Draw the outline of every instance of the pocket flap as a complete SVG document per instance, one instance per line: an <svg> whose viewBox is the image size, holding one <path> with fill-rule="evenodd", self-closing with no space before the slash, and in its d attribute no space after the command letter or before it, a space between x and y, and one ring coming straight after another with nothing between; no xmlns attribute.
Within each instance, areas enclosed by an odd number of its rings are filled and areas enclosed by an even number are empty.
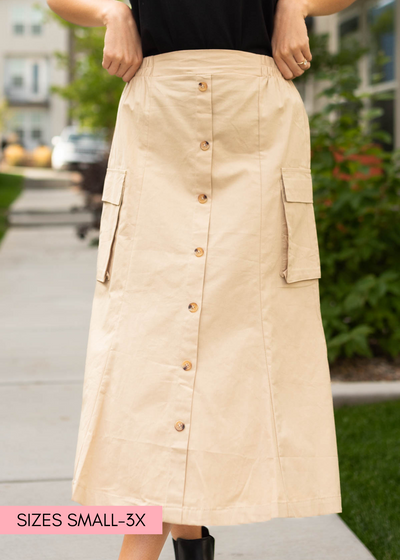
<svg viewBox="0 0 400 560"><path fill-rule="evenodd" d="M306 168L281 168L282 176L282 181L285 194L285 198L287 202L294 202L313 203L313 187L311 170Z"/></svg>
<svg viewBox="0 0 400 560"><path fill-rule="evenodd" d="M126 169L116 169L108 168L106 172L102 196L102 201L108 202L116 205L120 205L121 201L122 191L126 174Z"/></svg>

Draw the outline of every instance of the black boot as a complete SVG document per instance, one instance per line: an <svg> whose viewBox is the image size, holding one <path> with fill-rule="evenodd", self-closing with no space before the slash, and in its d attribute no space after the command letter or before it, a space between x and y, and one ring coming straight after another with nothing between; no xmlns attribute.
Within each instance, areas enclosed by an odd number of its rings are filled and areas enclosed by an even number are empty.
<svg viewBox="0 0 400 560"><path fill-rule="evenodd" d="M176 560L214 560L214 555L215 541L214 537L210 535L207 527L202 526L202 537L197 539L185 539L178 537L176 540L172 538Z"/></svg>

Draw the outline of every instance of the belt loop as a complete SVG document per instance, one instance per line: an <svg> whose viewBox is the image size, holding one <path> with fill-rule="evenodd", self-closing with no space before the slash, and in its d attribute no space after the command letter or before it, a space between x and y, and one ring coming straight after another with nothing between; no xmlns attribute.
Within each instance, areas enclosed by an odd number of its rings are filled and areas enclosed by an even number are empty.
<svg viewBox="0 0 400 560"><path fill-rule="evenodd" d="M271 75L271 71L270 67L269 67L264 63L262 63L261 68L261 75L263 76L267 76Z"/></svg>
<svg viewBox="0 0 400 560"><path fill-rule="evenodd" d="M143 76L150 76L153 74L154 62L154 55L149 55L143 59L141 67L141 72L139 73Z"/></svg>

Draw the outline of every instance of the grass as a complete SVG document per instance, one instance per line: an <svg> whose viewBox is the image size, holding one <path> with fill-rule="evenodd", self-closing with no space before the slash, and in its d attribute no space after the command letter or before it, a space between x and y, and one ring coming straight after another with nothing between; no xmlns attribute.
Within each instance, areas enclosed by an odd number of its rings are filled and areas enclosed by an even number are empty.
<svg viewBox="0 0 400 560"><path fill-rule="evenodd" d="M1 241L7 228L7 210L14 200L19 196L22 191L24 179L22 175L0 173L0 241Z"/></svg>
<svg viewBox="0 0 400 560"><path fill-rule="evenodd" d="M386 403L366 404L335 409L335 415L340 467L343 511L341 517L378 560L400 560L400 401L391 401Z"/></svg>

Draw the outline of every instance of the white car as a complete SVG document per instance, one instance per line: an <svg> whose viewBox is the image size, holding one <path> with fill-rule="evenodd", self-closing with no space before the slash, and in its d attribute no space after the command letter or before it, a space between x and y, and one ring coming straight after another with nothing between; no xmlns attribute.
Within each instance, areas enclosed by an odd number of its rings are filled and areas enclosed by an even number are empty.
<svg viewBox="0 0 400 560"><path fill-rule="evenodd" d="M105 134L94 133L90 131L83 131L76 126L69 126L64 128L60 136L54 136L52 139L53 148L51 158L52 168L57 170L66 169L76 169L82 164L87 164L94 163L103 159L109 152L109 142L107 142Z"/></svg>

